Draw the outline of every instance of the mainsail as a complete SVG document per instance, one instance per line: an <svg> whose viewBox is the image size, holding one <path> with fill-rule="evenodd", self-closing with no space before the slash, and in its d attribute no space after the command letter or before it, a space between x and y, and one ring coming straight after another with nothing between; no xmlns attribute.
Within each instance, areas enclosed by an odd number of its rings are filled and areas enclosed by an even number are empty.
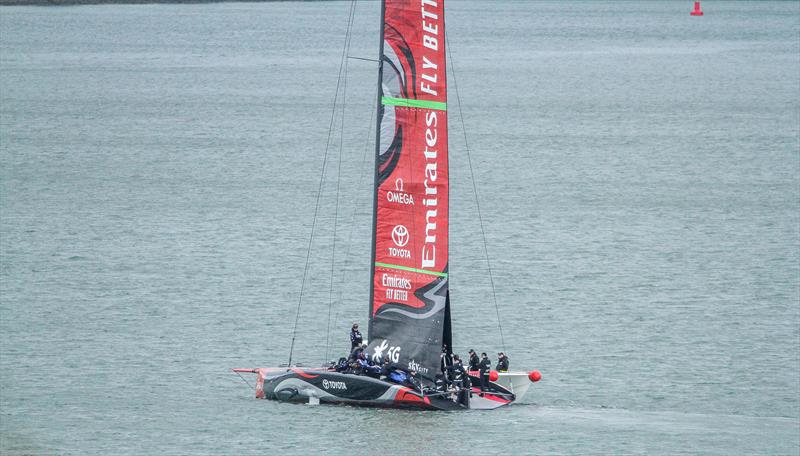
<svg viewBox="0 0 800 456"><path fill-rule="evenodd" d="M448 279L448 157L444 0L384 0L379 74L378 133L376 144L372 279L370 302L369 353L376 362L388 355L395 365L418 372L422 379L432 381L439 369L442 345L451 346Z"/></svg>

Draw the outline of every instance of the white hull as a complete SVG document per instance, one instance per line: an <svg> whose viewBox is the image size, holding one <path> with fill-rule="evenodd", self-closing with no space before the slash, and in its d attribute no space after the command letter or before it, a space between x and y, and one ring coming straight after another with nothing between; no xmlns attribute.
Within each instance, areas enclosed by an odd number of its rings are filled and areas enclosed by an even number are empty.
<svg viewBox="0 0 800 456"><path fill-rule="evenodd" d="M527 372L498 372L498 380L494 382L513 393L515 395L515 399L512 403L518 402L525 394L530 387L532 383ZM469 373L474 376L478 376L477 370Z"/></svg>
<svg viewBox="0 0 800 456"><path fill-rule="evenodd" d="M498 372L498 380L494 383L496 383L512 392L515 396L515 402L519 401L525 394L531 385L532 383L528 376L528 372Z"/></svg>

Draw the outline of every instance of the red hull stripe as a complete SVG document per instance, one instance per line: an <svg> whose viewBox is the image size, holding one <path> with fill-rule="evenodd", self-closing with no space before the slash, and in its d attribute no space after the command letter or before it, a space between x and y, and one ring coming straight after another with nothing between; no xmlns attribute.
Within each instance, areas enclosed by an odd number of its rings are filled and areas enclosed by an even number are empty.
<svg viewBox="0 0 800 456"><path fill-rule="evenodd" d="M406 387L402 387L395 396L394 400L395 402L412 403L421 403L430 404L430 400L426 397L420 397L414 393L413 393L411 389Z"/></svg>
<svg viewBox="0 0 800 456"><path fill-rule="evenodd" d="M495 401L502 403L509 403L510 401L506 399L493 395L489 393L485 393L483 397L483 398ZM477 394L481 392L479 388L472 388L473 393Z"/></svg>
<svg viewBox="0 0 800 456"><path fill-rule="evenodd" d="M294 367L291 371L305 378L307 378L311 379L319 377L319 375L312 375L305 372L299 369L294 369Z"/></svg>

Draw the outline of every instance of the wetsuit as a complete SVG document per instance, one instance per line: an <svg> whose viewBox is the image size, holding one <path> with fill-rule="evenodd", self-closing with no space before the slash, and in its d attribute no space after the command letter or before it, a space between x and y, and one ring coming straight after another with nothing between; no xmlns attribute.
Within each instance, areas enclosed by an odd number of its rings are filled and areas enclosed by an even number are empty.
<svg viewBox="0 0 800 456"><path fill-rule="evenodd" d="M382 377L389 377L390 374L392 369L391 363L385 361L381 368L379 376Z"/></svg>
<svg viewBox="0 0 800 456"><path fill-rule="evenodd" d="M451 369L453 365L453 361L452 354L447 353L443 351L440 356L441 360L441 370L444 375L444 379L446 383L452 382Z"/></svg>
<svg viewBox="0 0 800 456"><path fill-rule="evenodd" d="M448 369L450 378L454 385L461 388L468 388L470 385L469 378L461 362L457 361Z"/></svg>
<svg viewBox="0 0 800 456"><path fill-rule="evenodd" d="M489 381L488 376L489 371L491 368L491 361L487 358L485 358L480 361L479 365L479 369L480 373L479 373L481 392L485 391Z"/></svg>
<svg viewBox="0 0 800 456"><path fill-rule="evenodd" d="M479 370L480 359L477 354L473 352L470 356L469 361L469 371L475 371Z"/></svg>
<svg viewBox="0 0 800 456"><path fill-rule="evenodd" d="M495 369L501 372L507 372L509 368L509 360L507 356L503 356L500 360L499 358L497 365Z"/></svg>
<svg viewBox="0 0 800 456"><path fill-rule="evenodd" d="M359 330L355 329L351 329L350 335L351 345L351 350L356 347L361 345L363 341L363 338Z"/></svg>
<svg viewBox="0 0 800 456"><path fill-rule="evenodd" d="M364 349L359 346L355 346L352 350L349 356L349 360L354 360L358 359L360 355L364 352Z"/></svg>

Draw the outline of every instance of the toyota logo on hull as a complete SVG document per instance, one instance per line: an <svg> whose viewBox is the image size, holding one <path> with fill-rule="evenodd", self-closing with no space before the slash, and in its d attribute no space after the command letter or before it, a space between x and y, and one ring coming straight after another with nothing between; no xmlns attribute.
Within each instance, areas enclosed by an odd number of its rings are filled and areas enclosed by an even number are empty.
<svg viewBox="0 0 800 456"><path fill-rule="evenodd" d="M335 381L324 379L323 378L322 385L324 389L340 389L347 390L346 383L342 381Z"/></svg>

